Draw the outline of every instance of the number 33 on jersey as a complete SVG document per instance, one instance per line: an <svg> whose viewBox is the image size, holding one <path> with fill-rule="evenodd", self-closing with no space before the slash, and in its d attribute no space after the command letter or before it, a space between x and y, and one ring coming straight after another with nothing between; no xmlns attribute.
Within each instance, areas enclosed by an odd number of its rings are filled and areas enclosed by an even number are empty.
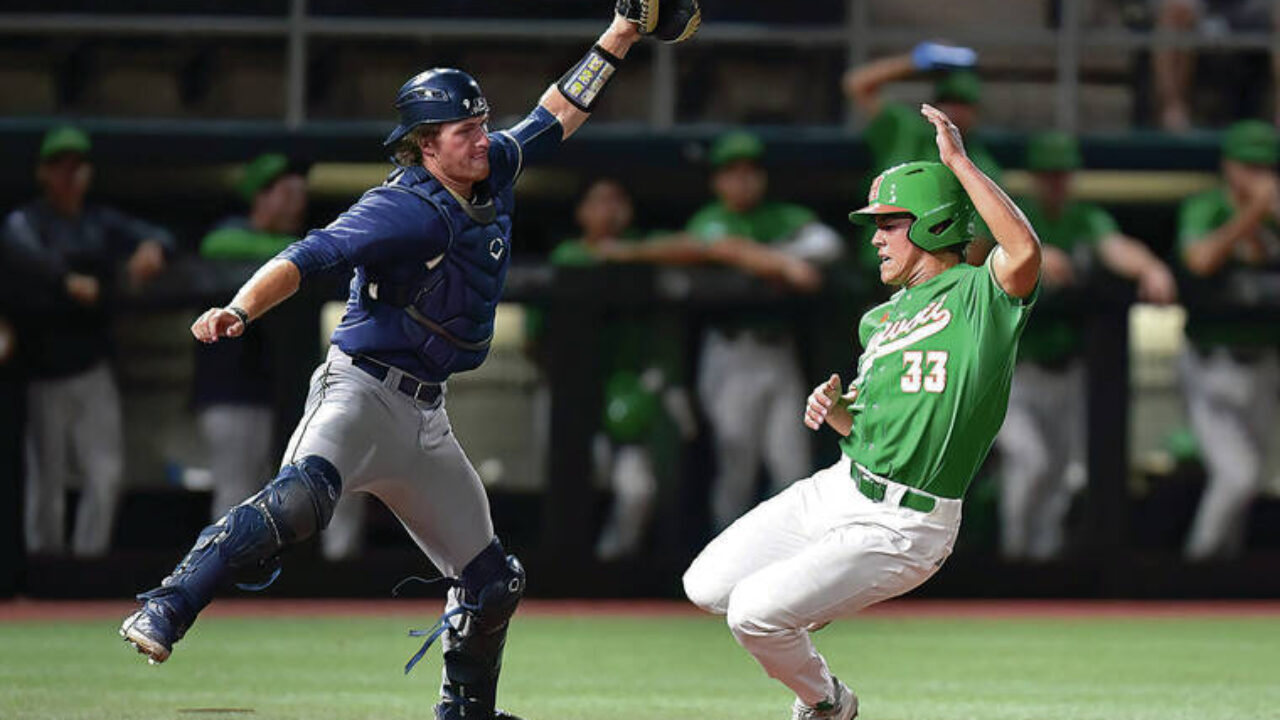
<svg viewBox="0 0 1280 720"><path fill-rule="evenodd" d="M850 435L840 441L844 453L873 472L902 481L942 497L960 498L988 451L991 439L1003 421L1018 338L1036 294L1025 300L1010 297L1000 288L988 266L958 265L919 285L902 289L861 318L858 337L865 349L858 361L857 392L849 409L854 418Z"/></svg>

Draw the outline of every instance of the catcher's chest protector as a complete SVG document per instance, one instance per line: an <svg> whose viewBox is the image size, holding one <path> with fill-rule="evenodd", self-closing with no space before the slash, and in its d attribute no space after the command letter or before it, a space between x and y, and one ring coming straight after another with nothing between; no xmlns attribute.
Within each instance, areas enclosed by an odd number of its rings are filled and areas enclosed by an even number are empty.
<svg viewBox="0 0 1280 720"><path fill-rule="evenodd" d="M357 269L357 281L366 286L364 301L389 303L406 310L406 327L419 338L418 353L431 364L452 373L473 369L484 361L493 331L496 307L502 291L510 259L513 195L510 185L494 196L486 196L487 189L479 192L477 202L463 203L422 168L410 168L392 176L380 191L400 191L414 194L444 217L452 235L447 250L437 257L423 258L421 263L406 263Z"/></svg>

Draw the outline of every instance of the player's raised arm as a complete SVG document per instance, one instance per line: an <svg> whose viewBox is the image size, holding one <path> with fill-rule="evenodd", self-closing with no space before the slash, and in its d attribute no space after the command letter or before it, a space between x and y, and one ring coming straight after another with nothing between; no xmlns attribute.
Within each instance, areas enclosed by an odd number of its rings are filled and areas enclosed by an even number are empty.
<svg viewBox="0 0 1280 720"><path fill-rule="evenodd" d="M243 334L247 324L292 295L298 290L302 277L299 268L291 261L284 259L274 259L262 266L241 288L227 306L211 308L201 315L192 325L192 333L201 342L212 343L223 337L236 337Z"/></svg>
<svg viewBox="0 0 1280 720"><path fill-rule="evenodd" d="M999 186L979 169L966 155L959 131L946 115L930 105L924 104L921 112L935 127L940 159L957 177L999 246L991 260L992 270L998 283L1011 296L1024 298L1032 294L1038 280L1041 262L1041 247L1036 233L1020 209Z"/></svg>
<svg viewBox="0 0 1280 720"><path fill-rule="evenodd" d="M651 35L667 43L683 42L694 34L701 23L700 8L697 0L618 0L613 21L589 52L540 98L539 105L556 117L563 129L563 138L567 139L586 121L606 86L621 65L632 45L644 35Z"/></svg>

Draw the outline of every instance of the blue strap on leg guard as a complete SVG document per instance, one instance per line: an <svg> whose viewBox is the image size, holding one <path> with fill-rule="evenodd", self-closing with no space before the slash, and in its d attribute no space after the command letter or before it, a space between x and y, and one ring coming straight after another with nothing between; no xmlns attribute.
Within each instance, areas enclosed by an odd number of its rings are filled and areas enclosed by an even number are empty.
<svg viewBox="0 0 1280 720"><path fill-rule="evenodd" d="M410 631L410 637L426 637L425 642L404 667L406 674L418 663L432 644L448 631L445 647L466 645L466 638L479 635L493 636L497 647L486 647L479 653L487 664L500 665L501 647L505 638L505 627L523 593L525 581L523 568L515 557L506 555L499 540L495 539L466 566L458 579L444 578L424 582L447 582L451 587L446 610L431 628ZM396 586L394 593L407 582L418 578L408 578ZM446 667L450 663L446 656Z"/></svg>
<svg viewBox="0 0 1280 720"><path fill-rule="evenodd" d="M143 594L149 597L164 595L181 597L182 624L189 624L210 601L220 582L232 572L270 571L270 576L265 582L241 584L244 589L259 590L268 586L279 575L278 554L286 547L306 539L328 525L341 490L341 479L335 467L320 456L307 456L282 468L279 474L261 491L203 530L192 548L160 587Z"/></svg>

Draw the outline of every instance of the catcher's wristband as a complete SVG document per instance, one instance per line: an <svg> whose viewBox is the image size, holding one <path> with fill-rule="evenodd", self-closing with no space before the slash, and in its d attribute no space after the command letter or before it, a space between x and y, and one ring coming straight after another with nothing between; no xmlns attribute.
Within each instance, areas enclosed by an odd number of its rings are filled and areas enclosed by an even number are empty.
<svg viewBox="0 0 1280 720"><path fill-rule="evenodd" d="M557 88L565 99L583 112L591 112L607 84L622 61L596 44L584 57L563 76L557 84Z"/></svg>
<svg viewBox="0 0 1280 720"><path fill-rule="evenodd" d="M249 323L249 314L242 308L235 305L229 305L223 309L237 316L241 322L246 328Z"/></svg>

